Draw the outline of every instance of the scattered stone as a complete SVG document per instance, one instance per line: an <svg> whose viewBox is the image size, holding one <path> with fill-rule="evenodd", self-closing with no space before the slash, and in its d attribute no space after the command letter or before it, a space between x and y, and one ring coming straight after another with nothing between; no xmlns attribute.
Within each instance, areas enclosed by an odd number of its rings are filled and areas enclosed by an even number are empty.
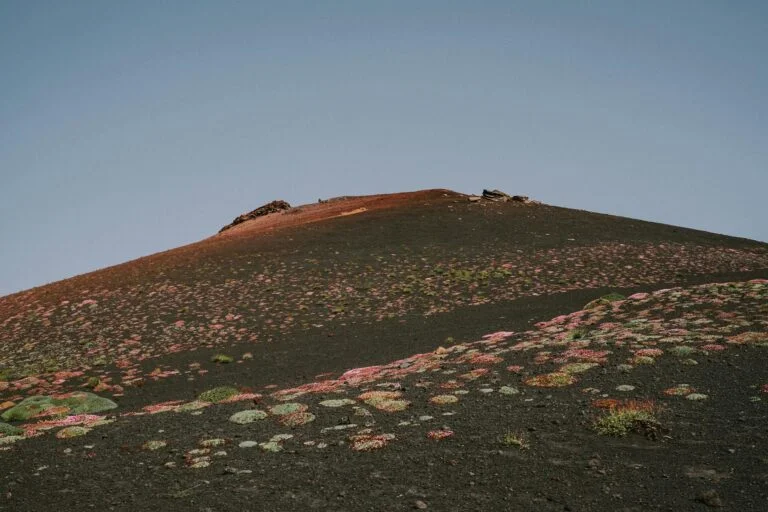
<svg viewBox="0 0 768 512"><path fill-rule="evenodd" d="M516 395L520 393L520 392L517 388L509 386L503 386L499 389L499 393L505 395Z"/></svg>
<svg viewBox="0 0 768 512"><path fill-rule="evenodd" d="M632 391L636 389L633 385L624 384L616 387L616 390L619 391L624 392L628 392Z"/></svg>
<svg viewBox="0 0 768 512"><path fill-rule="evenodd" d="M251 448L256 446L259 444L255 441L251 441L249 439L248 441L244 441L240 442L238 446L241 448Z"/></svg>
<svg viewBox="0 0 768 512"><path fill-rule="evenodd" d="M692 393L688 394L685 398L688 400L695 401L702 401L708 399L708 395L700 393Z"/></svg>
<svg viewBox="0 0 768 512"><path fill-rule="evenodd" d="M414 508L417 509L426 509L429 507L428 506L424 501L420 500L416 500L414 503Z"/></svg>
<svg viewBox="0 0 768 512"><path fill-rule="evenodd" d="M723 502L719 495L714 489L710 489L701 493L696 497L696 501L700 502L709 507L714 508L718 508L723 507Z"/></svg>

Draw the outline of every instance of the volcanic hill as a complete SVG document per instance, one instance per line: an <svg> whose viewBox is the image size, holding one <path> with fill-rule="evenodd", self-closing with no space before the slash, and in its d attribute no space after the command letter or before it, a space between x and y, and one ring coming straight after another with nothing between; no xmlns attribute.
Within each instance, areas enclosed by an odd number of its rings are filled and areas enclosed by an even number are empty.
<svg viewBox="0 0 768 512"><path fill-rule="evenodd" d="M217 234L196 243L12 295L0 299L0 510L33 511L66 508L73 510L494 510L768 510L768 244L642 221L551 206L494 191L473 197L443 189L409 193L337 198L295 208L279 200L241 216Z"/></svg>

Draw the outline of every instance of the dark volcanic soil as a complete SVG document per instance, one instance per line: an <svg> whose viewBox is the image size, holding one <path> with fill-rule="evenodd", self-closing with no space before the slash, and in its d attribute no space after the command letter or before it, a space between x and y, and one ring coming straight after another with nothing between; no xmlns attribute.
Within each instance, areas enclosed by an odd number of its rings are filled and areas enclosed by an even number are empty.
<svg viewBox="0 0 768 512"><path fill-rule="evenodd" d="M739 282L768 277L767 245L669 226L540 205L469 203L463 195L432 190L395 200L358 198L310 207L303 222L287 222L290 212L249 227L248 222L203 242L0 299L0 411L35 393L47 395L85 389L97 378L99 395L113 398L120 408L100 414L116 420L72 439L58 439L59 428L0 447L0 510L98 509L119 510L548 510L703 510L721 505L728 510L766 510L768 389L768 311L763 283L701 288L702 283ZM226 421L234 412L255 408L266 411L282 401L275 391L337 378L347 370L399 360L443 347L449 351L394 364L396 371L362 383L347 379L339 389L299 394L283 402L306 405L314 421L290 427L276 414L245 426ZM608 410L594 405L600 399L651 401L660 424L652 430L615 437L598 434L593 424ZM156 412L158 402L193 401L202 392L222 384L262 396L186 412ZM580 310L590 301L616 290L624 295L673 287L684 289L599 307L564 323L538 324ZM574 380L560 387L539 387L533 377L552 374ZM362 437L390 435L380 449L356 451ZM280 433L294 436L264 448L239 446L244 441L264 443ZM358 396L367 391L400 393L378 402ZM497 331L513 331L488 344L471 344ZM336 409L319 403L330 398L356 401ZM429 397L456 396L457 402L436 406ZM210 362L214 353L233 357L229 365ZM611 352L593 360L582 350ZM221 446L200 445L205 439L221 439ZM436 359L420 373L408 370ZM146 441L167 443L150 451Z"/></svg>

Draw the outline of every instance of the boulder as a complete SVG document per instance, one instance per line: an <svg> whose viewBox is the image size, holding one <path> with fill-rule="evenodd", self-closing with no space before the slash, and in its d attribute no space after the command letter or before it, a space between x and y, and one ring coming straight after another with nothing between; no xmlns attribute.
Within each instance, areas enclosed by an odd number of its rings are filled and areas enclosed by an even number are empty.
<svg viewBox="0 0 768 512"><path fill-rule="evenodd" d="M530 200L528 196L518 195L511 196L506 193L496 189L492 190L485 189L483 190L482 199L497 202L507 202L509 201L526 203L535 203L535 201Z"/></svg>

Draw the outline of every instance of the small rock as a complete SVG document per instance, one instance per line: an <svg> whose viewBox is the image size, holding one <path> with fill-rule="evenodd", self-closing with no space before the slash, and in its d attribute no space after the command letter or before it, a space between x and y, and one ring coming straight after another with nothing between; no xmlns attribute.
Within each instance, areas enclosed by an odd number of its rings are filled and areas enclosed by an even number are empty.
<svg viewBox="0 0 768 512"><path fill-rule="evenodd" d="M712 489L700 493L695 500L709 507L715 508L719 508L723 506L722 500L716 491Z"/></svg>
<svg viewBox="0 0 768 512"><path fill-rule="evenodd" d="M427 509L428 507L426 503L424 501L420 500L416 500L414 503L414 508L417 509Z"/></svg>
<svg viewBox="0 0 768 512"><path fill-rule="evenodd" d="M616 390L619 391L623 392L627 392L635 390L635 386L626 384L623 384L616 387Z"/></svg>

